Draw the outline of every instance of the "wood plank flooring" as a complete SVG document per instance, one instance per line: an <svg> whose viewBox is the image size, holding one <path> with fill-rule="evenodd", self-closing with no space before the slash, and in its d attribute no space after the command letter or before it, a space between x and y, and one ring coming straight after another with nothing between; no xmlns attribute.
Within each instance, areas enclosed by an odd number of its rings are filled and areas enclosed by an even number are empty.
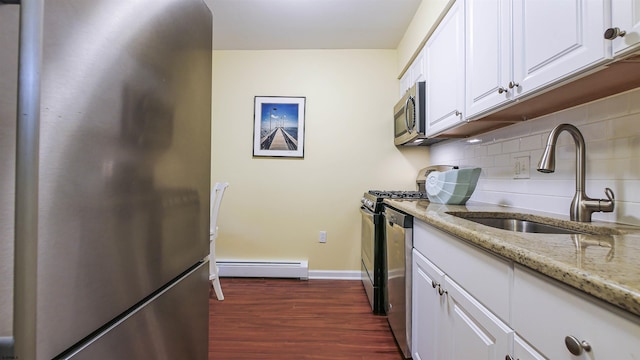
<svg viewBox="0 0 640 360"><path fill-rule="evenodd" d="M210 294L209 337L209 360L351 360L355 359L370 360L399 360L403 358L394 340L385 317L373 315L361 283L357 281L333 280L312 280L236 278L221 278L225 301L217 301L212 289Z"/></svg>

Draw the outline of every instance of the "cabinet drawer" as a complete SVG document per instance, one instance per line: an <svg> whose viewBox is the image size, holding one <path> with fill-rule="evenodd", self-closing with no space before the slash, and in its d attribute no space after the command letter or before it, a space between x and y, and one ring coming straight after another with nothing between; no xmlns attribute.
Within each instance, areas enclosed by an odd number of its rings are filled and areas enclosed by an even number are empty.
<svg viewBox="0 0 640 360"><path fill-rule="evenodd" d="M485 306L490 309L505 322L509 323L509 310L510 294L509 287L513 272L511 263L476 247L456 237L439 230L419 220L414 220L414 248L431 261L445 273Z"/></svg>
<svg viewBox="0 0 640 360"><path fill-rule="evenodd" d="M525 339L549 359L560 360L587 360L640 359L640 319L611 309L606 304L568 288L564 285L517 265L514 271L514 286L512 296L512 326ZM593 350L574 357L568 350L565 344L565 336L572 336L579 340L588 342Z"/></svg>

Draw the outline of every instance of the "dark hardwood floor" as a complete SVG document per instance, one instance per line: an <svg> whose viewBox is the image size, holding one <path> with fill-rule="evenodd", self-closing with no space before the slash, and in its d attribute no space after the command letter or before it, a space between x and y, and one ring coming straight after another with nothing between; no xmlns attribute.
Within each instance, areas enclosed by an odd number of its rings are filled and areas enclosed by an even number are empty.
<svg viewBox="0 0 640 360"><path fill-rule="evenodd" d="M210 294L209 343L209 360L305 360L351 360L355 359L378 360L401 360L402 356L389 329L386 317L373 315L360 281L271 279L239 278L221 278L225 301L217 301L212 289Z"/></svg>

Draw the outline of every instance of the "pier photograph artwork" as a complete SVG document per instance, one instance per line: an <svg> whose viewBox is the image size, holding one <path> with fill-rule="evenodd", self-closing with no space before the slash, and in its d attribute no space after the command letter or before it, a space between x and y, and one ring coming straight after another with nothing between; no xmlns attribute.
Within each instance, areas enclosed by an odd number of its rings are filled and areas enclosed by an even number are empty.
<svg viewBox="0 0 640 360"><path fill-rule="evenodd" d="M254 139L253 156L279 157L304 157L304 131L305 97L260 96L256 96L254 107Z"/></svg>

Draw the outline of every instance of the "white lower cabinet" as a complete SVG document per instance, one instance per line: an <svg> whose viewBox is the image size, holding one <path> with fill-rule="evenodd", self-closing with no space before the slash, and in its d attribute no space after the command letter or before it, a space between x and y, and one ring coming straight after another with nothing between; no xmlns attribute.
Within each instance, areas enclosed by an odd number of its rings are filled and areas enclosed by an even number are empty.
<svg viewBox="0 0 640 360"><path fill-rule="evenodd" d="M445 359L445 345L447 338L443 330L445 314L444 297L439 295L438 290L440 290L438 285L443 283L445 274L414 249L413 254L413 264L412 302L413 306L412 313L412 324L414 324L412 331L412 356L414 360L428 360Z"/></svg>
<svg viewBox="0 0 640 360"><path fill-rule="evenodd" d="M516 265L514 273L514 285L512 301L512 326L524 338L549 359L558 360L607 360L611 359L622 360L640 359L640 325L637 318L634 319L632 315L622 315L616 310L609 309L609 305L595 301L563 285ZM573 355L569 350L566 341L574 344L579 355ZM589 346L590 350L585 349Z"/></svg>
<svg viewBox="0 0 640 360"><path fill-rule="evenodd" d="M511 329L415 249L413 255L413 331L413 359L418 360L467 359L484 360L504 359L510 352L513 334Z"/></svg>
<svg viewBox="0 0 640 360"><path fill-rule="evenodd" d="M534 349L516 333L514 336L514 345L513 356L510 358L505 358L508 360L549 360Z"/></svg>
<svg viewBox="0 0 640 360"><path fill-rule="evenodd" d="M520 360L640 360L640 317L630 314L522 266L490 254L458 238L443 232L419 220L414 220L412 330L412 353L415 360L495 359Z"/></svg>
<svg viewBox="0 0 640 360"><path fill-rule="evenodd" d="M450 328L449 335L450 341L449 352L452 359L463 359L492 360L503 359L509 354L513 338L513 330L511 329L451 279L446 278L445 283L448 324Z"/></svg>

